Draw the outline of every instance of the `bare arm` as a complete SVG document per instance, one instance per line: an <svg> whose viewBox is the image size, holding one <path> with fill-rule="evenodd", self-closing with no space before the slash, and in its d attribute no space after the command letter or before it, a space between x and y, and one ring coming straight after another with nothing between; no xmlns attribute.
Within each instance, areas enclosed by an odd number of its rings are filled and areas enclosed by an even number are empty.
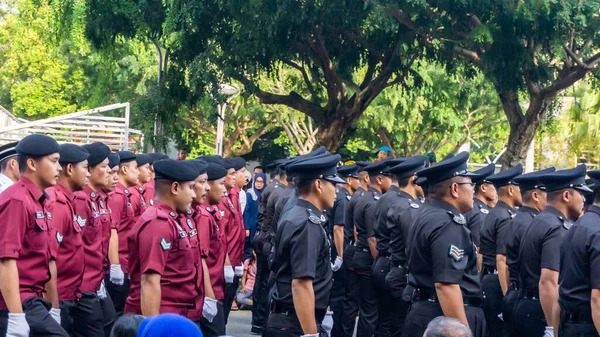
<svg viewBox="0 0 600 337"><path fill-rule="evenodd" d="M119 247L118 233L117 229L111 229L111 234L109 244L109 248L108 253L110 264L120 264L119 259L118 251Z"/></svg>
<svg viewBox="0 0 600 337"><path fill-rule="evenodd" d="M509 275L507 266L506 261L506 255L498 254L496 256L496 265L498 272L498 276L503 295L507 295L506 294L508 290L508 283Z"/></svg>
<svg viewBox="0 0 600 337"><path fill-rule="evenodd" d="M142 315L147 317L151 316L155 316L159 315L160 311L161 295L161 289L160 285L161 275L157 273L144 273L141 278L141 305Z"/></svg>
<svg viewBox="0 0 600 337"><path fill-rule="evenodd" d="M541 268L541 275L539 283L539 291L540 301L548 326L558 326L559 317L557 317L553 306L558 306L558 282L559 272L545 268Z"/></svg>
<svg viewBox="0 0 600 337"><path fill-rule="evenodd" d="M227 266L231 266L231 262L230 261L229 256L230 255L226 254L225 264L223 265Z"/></svg>
<svg viewBox="0 0 600 337"><path fill-rule="evenodd" d="M376 247L377 245L375 236L373 236L368 238L368 243L371 254L374 260L375 259L376 259L378 255L378 251Z"/></svg>
<svg viewBox="0 0 600 337"><path fill-rule="evenodd" d="M334 225L334 241L337 252L339 257L343 259L344 239L344 225Z"/></svg>
<svg viewBox="0 0 600 337"><path fill-rule="evenodd" d="M203 281L205 292L205 296L210 298L215 299L215 295L212 286L209 270L206 263L206 261L203 257L202 261L203 271L203 277L204 275Z"/></svg>
<svg viewBox="0 0 600 337"><path fill-rule="evenodd" d="M454 318L459 320L468 326L470 325L467 320L465 311L463 301L462 293L458 284L453 284L435 283L435 287L436 291L444 316Z"/></svg>
<svg viewBox="0 0 600 337"><path fill-rule="evenodd" d="M592 289L591 296L591 306L592 318L596 329L600 334L600 289Z"/></svg>
<svg viewBox="0 0 600 337"><path fill-rule="evenodd" d="M313 286L313 280L306 278L304 279L292 279L292 293L294 305L298 319L301 325L304 334L318 334L315 315L315 300Z"/></svg>
<svg viewBox="0 0 600 337"><path fill-rule="evenodd" d="M20 297L19 274L17 267L17 261L14 259L5 258L0 260L0 292L1 292L8 309L9 313L23 313L22 303Z"/></svg>
<svg viewBox="0 0 600 337"><path fill-rule="evenodd" d="M59 299L57 285L57 269L55 260L51 259L49 263L50 280L46 283L45 288L46 291L44 296L46 300L52 303L52 308L59 309Z"/></svg>

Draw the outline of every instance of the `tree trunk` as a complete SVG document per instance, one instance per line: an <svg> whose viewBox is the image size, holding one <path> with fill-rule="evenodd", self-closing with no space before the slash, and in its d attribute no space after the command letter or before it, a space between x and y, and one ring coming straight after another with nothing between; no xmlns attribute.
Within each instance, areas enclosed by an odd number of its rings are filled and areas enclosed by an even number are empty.
<svg viewBox="0 0 600 337"><path fill-rule="evenodd" d="M325 146L328 151L332 153L336 152L338 148L342 145L347 130L355 125L362 113L354 111L355 107L346 107L338 106L336 114L334 114L330 120L317 124L319 132L317 144L315 144L315 148L321 146Z"/></svg>

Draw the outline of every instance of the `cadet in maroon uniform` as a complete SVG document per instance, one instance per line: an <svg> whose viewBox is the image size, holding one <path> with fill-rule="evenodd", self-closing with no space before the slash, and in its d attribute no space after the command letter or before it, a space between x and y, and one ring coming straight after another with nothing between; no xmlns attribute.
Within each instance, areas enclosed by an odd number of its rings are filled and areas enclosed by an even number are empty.
<svg viewBox="0 0 600 337"><path fill-rule="evenodd" d="M112 218L115 223L118 234L118 240L111 240L109 247L110 273L105 281L107 290L113 301L117 315L121 317L129 289L128 260L129 250L128 252L127 240L140 215L140 204L135 202L132 191L138 180L138 172L136 159L136 155L129 151L117 151L120 158L118 182L115 192L111 199Z"/></svg>
<svg viewBox="0 0 600 337"><path fill-rule="evenodd" d="M197 306L199 294L197 288L196 268L193 262L197 253L191 246L187 231L177 221L177 213L183 213L190 209L192 201L195 196L194 191L195 180L199 174L193 166L183 161L165 160L158 162L155 166L156 175L155 179L156 199L154 203L142 216L133 229L128 239L128 245L130 252L131 289L126 302L125 312L153 316L163 313L174 313L187 317L193 321L200 321L202 308Z"/></svg>
<svg viewBox="0 0 600 337"><path fill-rule="evenodd" d="M58 307L56 288L56 279L50 277L50 269L56 267L51 260L50 240L52 215L47 208L48 195L43 190L55 184L60 171L59 158L59 146L54 139L43 135L29 135L21 140L16 148L21 177L0 195L0 335L14 337L43 336L69 336L60 325L60 311ZM54 300L52 304L43 298L45 284L48 298Z"/></svg>
<svg viewBox="0 0 600 337"><path fill-rule="evenodd" d="M56 253L57 279L58 294L60 299L61 317L61 323L63 327L73 337L104 336L103 325L103 317L92 310L98 308L99 300L95 293L82 294L81 289L85 264L83 241L83 229L86 223L75 211L75 192L83 190L87 184L89 175L88 164L89 153L82 147L72 144L61 144L60 149L60 162L62 169L56 186L47 189L50 199L50 210L53 215L53 228L51 240L51 245Z"/></svg>
<svg viewBox="0 0 600 337"><path fill-rule="evenodd" d="M143 190L142 194L148 205L151 206L153 205L155 195L154 184L154 180L155 174L153 164L157 161L170 158L166 155L161 153L156 152L148 155L151 157L151 162L149 167L150 171L150 175L151 177L149 181L142 186Z"/></svg>
<svg viewBox="0 0 600 337"><path fill-rule="evenodd" d="M204 318L201 322L200 326L204 336L211 337L225 335L225 323L223 313L223 301L225 297L224 267L226 252L226 236L219 222L221 214L217 207L223 197L225 192L224 179L228 171L222 166L216 163L208 163L207 172L208 184L206 198L194 201L194 221L198 227L200 250L204 271L205 298L204 303ZM208 317L207 310L214 315L212 320Z"/></svg>
<svg viewBox="0 0 600 337"><path fill-rule="evenodd" d="M138 180L136 186L129 190L132 192L132 200L135 206L139 207L139 212L141 216L144 212L150 205L144 197L143 194L144 191L142 186L150 181L152 177L150 170L150 165L152 161L151 157L146 154L139 154L135 156L138 169Z"/></svg>

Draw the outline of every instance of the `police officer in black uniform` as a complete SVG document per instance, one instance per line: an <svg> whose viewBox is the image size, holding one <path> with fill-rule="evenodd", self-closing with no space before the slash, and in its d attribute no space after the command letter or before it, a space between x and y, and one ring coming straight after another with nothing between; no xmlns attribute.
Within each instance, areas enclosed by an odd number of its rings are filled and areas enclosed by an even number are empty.
<svg viewBox="0 0 600 337"><path fill-rule="evenodd" d="M587 337L598 337L600 331L594 323L594 317L600 317L600 193L597 193L600 189L600 170L587 172L593 181L590 185L594 191L593 195L594 201L587 211L566 233L561 247L560 264L561 268L559 278L559 302L561 310L558 337L576 336Z"/></svg>
<svg viewBox="0 0 600 337"><path fill-rule="evenodd" d="M472 172L478 175L471 180L475 185L474 202L473 209L465 214L465 217L467 221L467 227L471 232L475 244L479 253L481 229L486 216L490 213L491 205L497 198L496 190L493 184L485 179L494 173L495 169L495 164L492 163L474 172Z"/></svg>
<svg viewBox="0 0 600 337"><path fill-rule="evenodd" d="M354 210L354 218L357 243L356 241L357 250L354 254L352 263L355 271L359 276L360 291L358 328L357 332L359 336L371 336L375 333L378 322L378 311L377 296L375 292L375 285L372 279L372 268L374 260L378 254L376 246L376 241L374 229L376 218L375 212L377 208L377 204L383 194L387 192L390 188L392 183L392 179L388 169L388 161L381 161L369 165L363 169L369 174L370 186L365 196L359 199Z"/></svg>
<svg viewBox="0 0 600 337"><path fill-rule="evenodd" d="M359 187L354 193L350 201L346 204L344 220L345 224L344 231L344 243L343 264L346 271L345 276L345 280L342 322L345 337L352 337L354 333L356 324L356 318L358 314L360 295L360 279L354 268L353 261L354 255L357 249L355 235L355 229L354 212L357 201L365 197L369 188L370 184L368 173L363 169L371 163L357 161L358 171Z"/></svg>
<svg viewBox="0 0 600 337"><path fill-rule="evenodd" d="M333 313L333 328L331 334L332 337L343 337L344 333L342 325L343 307L343 303L345 291L345 268L343 262L345 227L345 222L344 218L346 205L350 202L352 195L359 187L358 168L356 164L342 166L337 168L337 174L343 179L345 179L347 184L339 184L336 188L336 199L333 208L328 210L329 220L329 234L333 239L333 243L331 251L331 259L334 282L331 297L330 306Z"/></svg>
<svg viewBox="0 0 600 337"><path fill-rule="evenodd" d="M458 319L470 327L475 337L483 336L485 331L484 313L481 308L482 298L479 275L477 270L476 251L463 214L471 210L473 203L473 186L471 180L472 173L467 170L468 152L463 152L454 157L418 172L418 177L426 177L429 185L429 198L416 218L410 235L413 241L410 245L408 257L409 283L414 288L413 301L405 321L403 337L422 337L429 322L434 318L441 315Z"/></svg>
<svg viewBox="0 0 600 337"><path fill-rule="evenodd" d="M512 328L512 314L516 303L519 297L518 273L520 264L518 258L520 243L523 235L533 220L545 207L547 203L546 192L546 188L541 182L541 176L555 171L555 168L552 167L547 169L518 176L513 179L519 185L522 197L522 206L518 209L515 217L509 222L505 237L506 249L506 256L509 278L509 289L503 300L503 320L508 331L509 336L513 336Z"/></svg>
<svg viewBox="0 0 600 337"><path fill-rule="evenodd" d="M346 183L336 175L336 164L340 159L340 155L333 155L326 158L315 158L292 164L290 170L297 173L297 186L299 198L295 207L281 221L275 239L275 255L272 267L276 282L276 288L271 305L271 312L263 336L306 336L311 337L328 335L320 325L326 313L329 302L332 283L332 273L330 261L330 244L325 228L327 220L323 211L333 207L336 195L335 183Z"/></svg>
<svg viewBox="0 0 600 337"><path fill-rule="evenodd" d="M592 192L585 184L585 165L581 165L576 168L549 173L541 177L541 183L546 186L548 204L542 212L535 218L527 229L521 241L519 252L520 269L519 273L520 297L515 306L513 317L518 318L513 320L511 328L515 336L533 337L538 336L550 337L554 335L554 327L559 325L558 300L558 282L560 266L560 249L563 237L572 225L573 221L578 219L583 209L584 193Z"/></svg>
<svg viewBox="0 0 600 337"><path fill-rule="evenodd" d="M411 224L420 209L421 205L417 198L421 187L413 183L416 178L416 172L424 168L426 157L421 155L408 158L400 164L388 169L393 176L392 187L380 200L377 204L378 223L376 228L377 248L379 254L373 267L373 279L375 283L378 297L379 315L379 327L376 336L401 336L405 318L408 311L409 302L402 301L402 293L406 284L406 274L405 270L406 256L406 244Z"/></svg>
<svg viewBox="0 0 600 337"><path fill-rule="evenodd" d="M513 179L522 173L522 164L518 165L502 172L487 177L486 180L494 185L498 192L498 201L495 207L490 211L483 224L481 232L481 240L480 252L483 258L481 287L486 297L484 311L486 315L487 335L491 337L499 337L508 335L503 322L499 316L502 312L502 303L504 295L508 289L508 279L506 275L506 249L504 240L507 230L507 224L516 214L515 208L521 205L521 195L518 184Z"/></svg>

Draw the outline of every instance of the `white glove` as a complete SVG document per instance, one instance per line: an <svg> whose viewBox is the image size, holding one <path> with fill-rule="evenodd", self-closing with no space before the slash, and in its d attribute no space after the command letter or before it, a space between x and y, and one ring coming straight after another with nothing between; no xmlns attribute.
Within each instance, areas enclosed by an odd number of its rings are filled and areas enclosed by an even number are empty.
<svg viewBox="0 0 600 337"><path fill-rule="evenodd" d="M234 270L232 266L225 266L224 269L224 275L226 283L232 284L235 276L235 274Z"/></svg>
<svg viewBox="0 0 600 337"><path fill-rule="evenodd" d="M26 320L26 315L23 313L8 313L8 320L6 336L9 337L29 337L30 328Z"/></svg>
<svg viewBox="0 0 600 337"><path fill-rule="evenodd" d="M300 336L303 337L319 337L319 333L315 334L307 334Z"/></svg>
<svg viewBox="0 0 600 337"><path fill-rule="evenodd" d="M104 280L102 280L100 287L101 288L97 291L97 295L99 299L105 299L107 297L106 290L104 282Z"/></svg>
<svg viewBox="0 0 600 337"><path fill-rule="evenodd" d="M543 337L554 337L554 328L546 325Z"/></svg>
<svg viewBox="0 0 600 337"><path fill-rule="evenodd" d="M217 300L207 297L204 298L203 311L203 317L206 318L211 324L218 312L217 304Z"/></svg>
<svg viewBox="0 0 600 337"><path fill-rule="evenodd" d="M51 308L49 312L50 316L60 325L61 325L61 314L60 316L61 311L60 309L52 308Z"/></svg>
<svg viewBox="0 0 600 337"><path fill-rule="evenodd" d="M503 313L499 313L501 314L497 315L498 318L503 321Z"/></svg>
<svg viewBox="0 0 600 337"><path fill-rule="evenodd" d="M234 269L235 276L240 277L244 276L243 275L244 270L244 266L242 265L238 266L237 265Z"/></svg>
<svg viewBox="0 0 600 337"><path fill-rule="evenodd" d="M332 271L334 272L338 271L341 267L343 262L343 259L342 258L338 256L335 260L334 263L331 264Z"/></svg>
<svg viewBox="0 0 600 337"><path fill-rule="evenodd" d="M333 312L331 311L327 311L326 315L323 320L321 324L321 327L327 332L328 336L331 336L331 330L332 332L334 322L333 321Z"/></svg>
<svg viewBox="0 0 600 337"><path fill-rule="evenodd" d="M121 264L111 264L110 269L110 282L116 285L123 285L124 283L124 274L121 268Z"/></svg>

